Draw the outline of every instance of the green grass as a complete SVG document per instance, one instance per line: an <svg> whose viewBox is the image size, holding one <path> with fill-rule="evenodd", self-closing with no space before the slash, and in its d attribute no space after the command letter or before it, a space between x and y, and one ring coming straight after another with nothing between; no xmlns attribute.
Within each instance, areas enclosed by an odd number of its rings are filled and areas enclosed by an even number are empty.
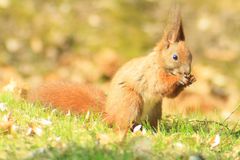
<svg viewBox="0 0 240 160"><path fill-rule="evenodd" d="M1 131L0 136L0 159L90 159L99 160L118 159L183 159L196 158L200 155L206 159L236 159L240 154L240 128L238 124L234 129L227 124L223 124L209 121L200 118L197 120L178 117L164 117L156 133L146 125L144 126L147 130L145 134L129 132L125 140L121 142L118 134L101 121L101 116L96 114L90 114L90 116L82 115L79 116L73 115L68 116L55 110L43 107L39 104L31 104L15 98L9 94L0 94L0 102L5 102L8 110L0 112L0 119L2 122L2 117L12 111L12 118L14 121L14 125L18 126L18 130L7 133ZM26 134L29 127L29 123L42 128L43 133L41 136L35 135L31 136ZM210 148L209 139L219 133L221 140L220 145L212 149ZM40 124L40 119L49 119L53 124L46 126Z"/></svg>

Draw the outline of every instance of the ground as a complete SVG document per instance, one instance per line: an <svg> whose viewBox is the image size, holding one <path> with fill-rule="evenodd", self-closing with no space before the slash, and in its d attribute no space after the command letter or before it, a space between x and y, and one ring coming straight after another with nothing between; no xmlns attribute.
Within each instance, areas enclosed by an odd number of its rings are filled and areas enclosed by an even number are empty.
<svg viewBox="0 0 240 160"><path fill-rule="evenodd" d="M71 113L65 114L51 108L46 108L39 104L32 104L16 97L8 93L3 93L0 95L1 109L0 115L2 119L0 125L1 129L0 140L0 159L93 159L158 159L189 159L193 160L208 159L238 159L240 155L240 126L229 119L223 122L223 120L215 121L210 121L200 115L195 115L188 118L183 118L180 116L165 116L159 124L159 128L156 132L146 124L143 125L144 131L128 132L126 137L124 138L101 121L101 115L95 114L89 112L83 115L72 115Z"/></svg>

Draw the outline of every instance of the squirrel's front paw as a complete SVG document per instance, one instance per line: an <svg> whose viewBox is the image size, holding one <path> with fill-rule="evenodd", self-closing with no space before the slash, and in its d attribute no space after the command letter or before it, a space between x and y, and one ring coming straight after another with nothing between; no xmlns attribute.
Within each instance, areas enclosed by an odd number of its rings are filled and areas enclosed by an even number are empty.
<svg viewBox="0 0 240 160"><path fill-rule="evenodd" d="M180 85L186 86L190 85L196 81L196 80L195 76L194 76L190 74L186 75L184 74L181 78L179 82Z"/></svg>
<svg viewBox="0 0 240 160"><path fill-rule="evenodd" d="M183 85L187 85L189 80L187 76L185 75L181 76L181 79L179 80L179 84L185 86Z"/></svg>
<svg viewBox="0 0 240 160"><path fill-rule="evenodd" d="M189 85L197 81L196 80L196 79L194 75L189 75Z"/></svg>

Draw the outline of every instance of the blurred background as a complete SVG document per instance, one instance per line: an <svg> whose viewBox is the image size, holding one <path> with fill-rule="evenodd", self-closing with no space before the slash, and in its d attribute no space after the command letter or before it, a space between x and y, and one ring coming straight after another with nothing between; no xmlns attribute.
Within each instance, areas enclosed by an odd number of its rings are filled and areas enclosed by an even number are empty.
<svg viewBox="0 0 240 160"><path fill-rule="evenodd" d="M53 0L49 1L35 0L0 0L0 82L2 90L13 90L34 87L45 81L56 80L74 81L84 83L94 83L107 92L109 81L117 69L125 62L134 57L145 55L151 50L161 37L168 18L169 12L176 2L181 5L183 22L187 43L193 54L193 73L197 78L197 82L180 95L177 99L164 101L164 113L177 113L186 115L197 112L205 114L218 112L223 118L239 104L240 73L240 1L232 0L221 0L217 1L203 0L197 0L193 1L183 0L176 1L170 0L68 0Z"/></svg>

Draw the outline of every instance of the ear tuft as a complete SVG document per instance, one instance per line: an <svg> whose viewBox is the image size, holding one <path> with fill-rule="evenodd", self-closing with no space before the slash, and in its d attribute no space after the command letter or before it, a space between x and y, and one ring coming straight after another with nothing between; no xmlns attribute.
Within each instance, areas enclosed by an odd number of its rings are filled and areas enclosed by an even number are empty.
<svg viewBox="0 0 240 160"><path fill-rule="evenodd" d="M174 9L176 10L172 12L172 15L168 23L168 25L165 31L165 35L164 35L168 41L169 43L173 43L181 41L184 41L185 39L183 28L181 16L180 9L178 8L176 9Z"/></svg>
<svg viewBox="0 0 240 160"><path fill-rule="evenodd" d="M167 26L164 32L163 36L161 40L157 45L155 48L155 50L160 50L164 48L166 48L171 44L181 41L185 41L185 39L182 22L180 10L180 7L175 7L173 11L170 14Z"/></svg>

